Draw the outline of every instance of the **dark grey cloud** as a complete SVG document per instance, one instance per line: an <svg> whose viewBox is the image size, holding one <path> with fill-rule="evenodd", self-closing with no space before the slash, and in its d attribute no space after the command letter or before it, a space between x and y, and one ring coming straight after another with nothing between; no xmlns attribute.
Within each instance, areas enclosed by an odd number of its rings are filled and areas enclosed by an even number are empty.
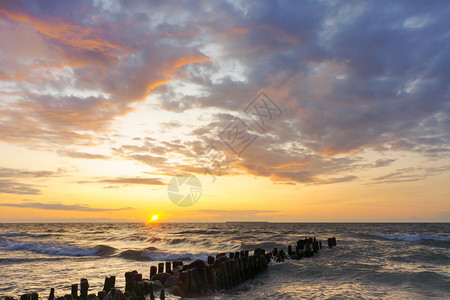
<svg viewBox="0 0 450 300"><path fill-rule="evenodd" d="M130 210L136 209L131 207L117 208L97 208L86 205L79 204L69 205L57 203L51 203L29 202L25 203L0 203L0 206L8 207L29 208L33 208L45 210L51 210L74 211L97 212L113 211Z"/></svg>

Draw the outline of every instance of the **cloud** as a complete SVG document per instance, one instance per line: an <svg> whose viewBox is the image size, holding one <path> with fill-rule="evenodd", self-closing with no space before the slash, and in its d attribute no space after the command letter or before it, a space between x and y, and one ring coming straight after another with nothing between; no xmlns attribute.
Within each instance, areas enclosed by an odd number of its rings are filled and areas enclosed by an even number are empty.
<svg viewBox="0 0 450 300"><path fill-rule="evenodd" d="M57 176L64 172L63 170L60 170L56 172L50 171L31 171L20 169L4 168L0 168L0 177L8 177L21 178L25 177L30 178L35 178L46 177Z"/></svg>
<svg viewBox="0 0 450 300"><path fill-rule="evenodd" d="M74 211L97 212L114 211L133 210L135 209L131 207L117 208L98 208L92 207L85 205L79 204L69 205L57 203L49 203L29 202L24 203L0 203L0 206L9 207L28 208L32 208L46 210L51 210Z"/></svg>
<svg viewBox="0 0 450 300"><path fill-rule="evenodd" d="M23 195L37 195L41 194L41 191L33 186L33 185L16 182L15 182L8 180L0 180L0 193L5 193Z"/></svg>
<svg viewBox="0 0 450 300"><path fill-rule="evenodd" d="M440 175L438 174L448 173L450 170L450 166L443 166L439 167L430 167L426 168L420 167L410 167L406 168L398 169L385 175L373 178L373 182L369 183L369 185L377 184L396 183L414 181L423 180L431 176Z"/></svg>
<svg viewBox="0 0 450 300"><path fill-rule="evenodd" d="M129 185L167 185L159 178L151 178L129 177L120 177L118 178L106 178L97 180L89 181L78 181L79 184L93 183L106 184Z"/></svg>
<svg viewBox="0 0 450 300"><path fill-rule="evenodd" d="M392 163L396 161L396 159L379 159L374 163L374 167L383 167L391 165Z"/></svg>
<svg viewBox="0 0 450 300"><path fill-rule="evenodd" d="M200 1L185 3L170 1L159 2L135 1L130 5L122 3L90 2L63 4L44 2L4 1L0 7L0 51L5 59L0 62L1 97L8 100L0 106L0 141L27 145L32 148L66 145L76 147L102 144L99 135L113 135L111 127L117 119L137 110L137 102L147 102L153 109L190 113L199 111L202 119L214 119L197 126L183 141L174 139L134 140L140 145L124 144L111 150L123 158L151 166L165 174L183 171L201 172L193 162L210 140L219 140L217 135L237 113L247 122L250 118L241 110L264 88L284 111L282 118L270 123L265 136L253 128L259 139L234 163L228 172L264 176L280 183L327 184L359 180L353 172L359 169L390 166L394 159L383 159L367 164L359 154L367 150L383 154L390 151L404 151L437 160L447 160L450 154L450 100L447 43L442 37L447 35L449 7L445 1L436 1L432 6L420 1L333 2L281 3L272 1L213 3L206 6ZM402 171L373 181L422 180L423 176ZM77 158L104 159L101 155L82 152L75 150L59 152L63 155ZM174 129L181 124L164 120L164 129L154 135ZM167 154L179 155L178 166Z"/></svg>
<svg viewBox="0 0 450 300"><path fill-rule="evenodd" d="M66 150L59 150L56 152L60 155L74 158L87 159L109 159L110 157L104 155L98 154L94 154L83 152L72 151Z"/></svg>

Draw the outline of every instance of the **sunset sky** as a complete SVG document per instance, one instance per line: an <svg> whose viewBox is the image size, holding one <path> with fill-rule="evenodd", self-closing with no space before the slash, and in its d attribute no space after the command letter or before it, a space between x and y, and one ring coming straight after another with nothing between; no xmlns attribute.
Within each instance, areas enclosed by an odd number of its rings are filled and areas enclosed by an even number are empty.
<svg viewBox="0 0 450 300"><path fill-rule="evenodd" d="M110 1L2 1L0 5L0 222L113 221L146 221L159 214L159 221L209 221L256 220L289 222L380 221L450 221L450 5L448 1ZM201 184L201 196L195 204L185 207L176 206L168 197L168 184L174 176L197 176ZM228 130L235 128L239 127L238 145Z"/></svg>

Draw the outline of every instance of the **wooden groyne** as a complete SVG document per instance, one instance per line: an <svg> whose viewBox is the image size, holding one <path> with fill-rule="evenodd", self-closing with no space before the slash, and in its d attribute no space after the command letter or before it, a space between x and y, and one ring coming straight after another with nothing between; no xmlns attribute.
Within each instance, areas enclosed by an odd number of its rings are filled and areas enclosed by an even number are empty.
<svg viewBox="0 0 450 300"><path fill-rule="evenodd" d="M299 259L311 257L322 248L322 242L313 237L298 240L295 245L287 245L287 253L282 249L274 248L270 253L260 248L255 249L252 256L248 250L236 252L220 253L215 256L208 256L207 261L196 260L188 264L178 261L160 263L156 266L151 266L148 279L136 271L125 272L125 290L121 291L115 287L116 280L115 276L105 278L103 290L95 294L89 294L89 281L84 278L80 280L80 284L72 284L71 293L63 296L56 297L54 288L50 289L48 300L136 300L155 299L155 294L159 294L159 299L165 299L166 292L183 297L196 297L209 295L222 290L228 290L256 276L267 268L270 261L282 262L286 259ZM36 293L29 293L21 296L19 300L38 300L40 296ZM327 240L329 248L336 246L336 238L332 237ZM5 297L5 300L16 300L12 297Z"/></svg>

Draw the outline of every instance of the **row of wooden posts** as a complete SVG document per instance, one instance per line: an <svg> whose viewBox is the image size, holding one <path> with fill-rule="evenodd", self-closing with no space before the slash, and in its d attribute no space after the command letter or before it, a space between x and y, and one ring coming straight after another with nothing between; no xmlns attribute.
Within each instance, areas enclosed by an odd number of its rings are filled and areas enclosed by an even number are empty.
<svg viewBox="0 0 450 300"><path fill-rule="evenodd" d="M193 297L209 295L221 290L228 290L245 281L252 278L267 268L270 261L281 262L288 258L293 259L299 259L312 256L322 248L322 242L313 237L298 240L294 250L291 244L287 248L287 253L276 248L269 253L259 248L255 249L253 255L249 255L249 251L230 252L228 256L224 253L220 253L215 256L208 256L208 261L196 260L186 265L181 261L166 262L150 267L149 279L143 279L143 275L135 271L125 273L125 293L115 288L116 276L106 277L103 290L96 294L88 294L89 284L87 279L80 279L80 292L78 296L78 284L72 284L71 289L71 294L67 294L63 297L55 297L55 290L51 288L48 300L145 300L145 295L149 295L150 299L155 299L155 292L160 291L160 299L165 299L166 289L175 295L186 297ZM20 300L39 300L37 292L21 295ZM329 248L336 246L336 237L327 239ZM5 300L15 300L11 297L6 297Z"/></svg>

